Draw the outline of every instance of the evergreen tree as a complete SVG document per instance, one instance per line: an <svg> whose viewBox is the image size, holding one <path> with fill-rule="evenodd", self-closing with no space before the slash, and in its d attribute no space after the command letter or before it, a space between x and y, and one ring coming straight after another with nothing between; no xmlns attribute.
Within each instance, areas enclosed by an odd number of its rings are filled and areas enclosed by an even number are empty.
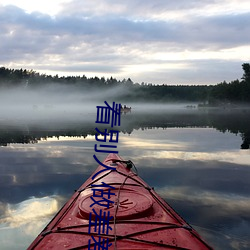
<svg viewBox="0 0 250 250"><path fill-rule="evenodd" d="M244 72L243 77L242 76L243 81L248 82L250 82L250 64L249 63L245 63L241 65L243 66L242 67Z"/></svg>

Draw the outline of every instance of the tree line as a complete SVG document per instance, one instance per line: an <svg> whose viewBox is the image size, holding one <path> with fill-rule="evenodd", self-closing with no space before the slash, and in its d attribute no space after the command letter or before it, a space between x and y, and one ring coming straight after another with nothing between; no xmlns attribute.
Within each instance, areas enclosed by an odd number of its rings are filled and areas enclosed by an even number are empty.
<svg viewBox="0 0 250 250"><path fill-rule="evenodd" d="M223 102L224 103L250 103L250 65L249 63L245 63L241 65L244 73L241 79L234 80L229 83L225 81L214 86L211 90L211 92L208 99L210 104L219 104Z"/></svg>
<svg viewBox="0 0 250 250"><path fill-rule="evenodd" d="M19 69L11 69L3 67L0 67L0 87L12 87L35 88L52 84L61 84L79 88L83 91L87 91L97 89L111 89L115 87L123 87L121 93L116 97L123 101L142 101L159 102L182 101L201 102L214 106L230 103L250 103L250 64L247 63L242 64L243 74L242 78L228 82L224 81L215 85L170 85L166 84L158 85L154 85L150 83L134 83L130 78L121 80L111 77L106 79L103 77L91 77L89 78L84 75L80 76L64 76L60 77L57 75L54 76L45 74L41 74L33 70Z"/></svg>

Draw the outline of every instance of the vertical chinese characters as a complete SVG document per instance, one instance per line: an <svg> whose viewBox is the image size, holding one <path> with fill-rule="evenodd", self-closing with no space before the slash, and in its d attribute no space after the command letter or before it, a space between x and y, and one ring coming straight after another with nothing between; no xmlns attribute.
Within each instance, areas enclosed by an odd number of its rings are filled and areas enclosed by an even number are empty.
<svg viewBox="0 0 250 250"><path fill-rule="evenodd" d="M109 224L113 217L114 216L110 216L110 211L105 211L114 205L114 201L110 200L111 196L115 196L114 190L115 188L103 182L97 186L92 184L92 188L93 194L91 198L93 202L90 206L92 210L89 217L89 228L88 233L92 235L88 242L88 250L97 249L101 249L106 250L112 245L107 237L101 237L101 235L108 235L112 228ZM96 132L95 137L97 143L94 145L95 152L108 153L118 153L117 149L117 145L110 145L107 143L118 143L119 137L119 130L112 129L116 126L120 126L121 122L121 104L116 104L114 101L112 107L105 101L105 106L97 106L97 114L96 123L103 124L108 124L111 126L111 130L105 129L102 131L95 127ZM92 180L96 178L99 174L105 171L110 170L115 170L115 167L108 166L101 162L99 160L95 154L93 156L96 161L99 165L103 166L104 168L92 176ZM102 208L100 209L95 209L95 205L96 206L104 207L104 213ZM99 138L100 135L103 138ZM95 235L96 237L92 236Z"/></svg>

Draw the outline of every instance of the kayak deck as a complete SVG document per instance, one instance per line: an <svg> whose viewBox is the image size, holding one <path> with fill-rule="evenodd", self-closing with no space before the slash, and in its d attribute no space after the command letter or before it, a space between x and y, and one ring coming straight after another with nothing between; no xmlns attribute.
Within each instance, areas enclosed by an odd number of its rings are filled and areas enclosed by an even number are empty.
<svg viewBox="0 0 250 250"><path fill-rule="evenodd" d="M76 191L72 197L63 207L33 242L28 249L102 249L137 250L141 249L145 250L170 249L212 249L187 222L176 213L171 206L167 203L131 169L131 161L125 161L116 154L109 154L108 156L87 181ZM103 218L98 227L96 223L101 214ZM108 201L101 197L101 194L109 198ZM108 206L102 206L108 203ZM109 243L104 244L104 241Z"/></svg>

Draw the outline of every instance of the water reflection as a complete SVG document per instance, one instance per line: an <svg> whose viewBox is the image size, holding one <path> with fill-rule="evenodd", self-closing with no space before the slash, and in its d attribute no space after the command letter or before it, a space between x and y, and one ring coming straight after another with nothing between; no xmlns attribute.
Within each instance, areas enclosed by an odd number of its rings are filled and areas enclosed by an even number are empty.
<svg viewBox="0 0 250 250"><path fill-rule="evenodd" d="M165 116L141 114L137 120L133 113L129 114L124 118L118 146L120 155L125 159L131 159L137 167L140 175L149 185L154 186L157 192L168 202L190 223L217 249L250 249L250 200L249 196L250 192L249 180L250 176L250 157L249 150L239 150L242 140L241 131L247 131L248 125L240 125L234 129L231 122L235 117L228 118L216 116L212 117L204 113L197 115L197 112L183 117L181 113L169 113ZM12 143L15 133L24 134L23 130L15 130L7 136L9 130L2 131L1 135L5 133L8 147L0 147L0 232L1 249L25 249L58 209L96 168L97 164L93 158L95 140L94 135L95 122L90 123L76 123L58 124L58 128L51 123L47 129L39 127L29 127L29 135L38 140L36 144L26 144ZM214 126L223 119L227 121L224 126ZM100 153L98 158L103 159L106 155Z"/></svg>
<svg viewBox="0 0 250 250"><path fill-rule="evenodd" d="M4 225L14 228L22 226L31 223L31 221L35 222L36 221L41 222L42 218L45 217L52 215L57 212L59 208L58 203L55 197L51 196L52 197L48 197L36 198L34 197L16 204L7 204L4 210L5 214L5 217L0 220L0 222ZM31 231L30 228L26 227L25 232L26 233L32 233L32 229Z"/></svg>
<svg viewBox="0 0 250 250"><path fill-rule="evenodd" d="M60 197L51 196L51 197L36 198L32 198L28 199L16 204L2 204L3 208L2 207L3 212L0 220L0 240L2 249L22 249L30 244L30 239L36 237L38 230L42 230L46 224L47 221L52 218L62 205L59 201L60 201Z"/></svg>
<svg viewBox="0 0 250 250"><path fill-rule="evenodd" d="M244 149L248 149L250 144L250 109L240 110L202 110L197 109L187 110L182 108L173 110L171 109L149 109L151 110L144 109L144 111L135 108L133 112L122 116L120 131L126 134L130 134L139 129L165 128L188 128L193 127L214 128L219 131L224 133L228 131L233 134L240 135L242 139L239 145L239 148ZM76 115L72 120L68 119L66 120L58 119L57 117L43 120L18 120L18 123L14 120L1 121L0 126L0 145L6 146L12 143L36 143L40 140L55 137L59 138L61 136L82 137L86 137L89 135L95 135L96 132L93 123L95 120L95 113Z"/></svg>

